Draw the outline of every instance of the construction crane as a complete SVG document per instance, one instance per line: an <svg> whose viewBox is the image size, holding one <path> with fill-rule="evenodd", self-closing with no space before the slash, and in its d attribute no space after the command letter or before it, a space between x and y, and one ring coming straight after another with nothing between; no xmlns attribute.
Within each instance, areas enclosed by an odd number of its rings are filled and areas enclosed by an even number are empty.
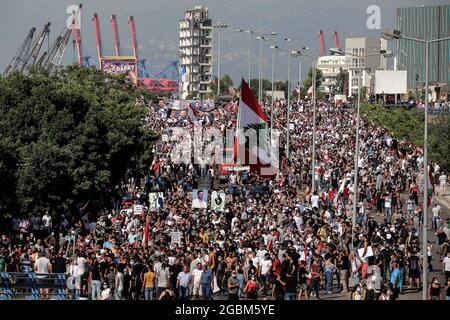
<svg viewBox="0 0 450 320"><path fill-rule="evenodd" d="M35 64L44 41L47 36L49 36L51 23L49 21L44 27L44 28L39 37L34 44L30 54L27 58L24 64L23 69L24 70L31 66L35 65Z"/></svg>
<svg viewBox="0 0 450 320"><path fill-rule="evenodd" d="M118 27L116 15L114 13L111 18L112 27L114 36L115 50L116 56L121 56L120 47L120 43Z"/></svg>
<svg viewBox="0 0 450 320"><path fill-rule="evenodd" d="M51 46L49 50L49 52L44 52L43 56L40 58L37 64L37 65L41 65L45 68L43 69L48 69L50 62L51 58L50 57L54 56L62 40L62 35L60 34Z"/></svg>
<svg viewBox="0 0 450 320"><path fill-rule="evenodd" d="M48 57L50 58L50 62L48 71L52 71L55 67L58 67L61 63L62 58L67 47L71 34L72 30L70 29L66 29L59 46L58 47L54 56Z"/></svg>
<svg viewBox="0 0 450 320"><path fill-rule="evenodd" d="M133 54L136 59L138 59L138 47L136 35L136 30L134 18L133 16L130 16L128 22L130 26L131 35L132 39L132 44Z"/></svg>
<svg viewBox="0 0 450 320"><path fill-rule="evenodd" d="M101 61L103 56L102 51L102 44L101 37L99 20L97 12L93 14L94 30L95 28L96 42L97 48L98 60L100 68L101 68Z"/></svg>
<svg viewBox="0 0 450 320"><path fill-rule="evenodd" d="M49 53L48 53L45 61L43 65L44 69L50 72L56 67L60 65L63 55L67 47L68 42L71 35L71 29L65 27L61 34L58 37L52 46Z"/></svg>
<svg viewBox="0 0 450 320"><path fill-rule="evenodd" d="M79 28L74 30L75 36L75 44L77 55L77 63L78 65L82 65L83 63L82 51L81 44L81 37Z"/></svg>
<svg viewBox="0 0 450 320"><path fill-rule="evenodd" d="M175 80L179 81L178 61L171 61L169 65L168 65L159 72L155 77L155 78L159 78Z"/></svg>
<svg viewBox="0 0 450 320"><path fill-rule="evenodd" d="M43 62L47 55L47 52L44 52L36 63L37 66L41 66Z"/></svg>
<svg viewBox="0 0 450 320"><path fill-rule="evenodd" d="M78 65L82 65L83 63L82 51L81 42L81 34L80 29L76 29L74 30L75 38L75 45L77 53L77 61ZM82 5L80 3L79 8L81 11Z"/></svg>
<svg viewBox="0 0 450 320"><path fill-rule="evenodd" d="M32 27L27 36L22 44L11 61L7 66L4 71L4 75L5 75L16 70L22 66L23 66L26 58L29 54L33 37L36 30L36 28Z"/></svg>

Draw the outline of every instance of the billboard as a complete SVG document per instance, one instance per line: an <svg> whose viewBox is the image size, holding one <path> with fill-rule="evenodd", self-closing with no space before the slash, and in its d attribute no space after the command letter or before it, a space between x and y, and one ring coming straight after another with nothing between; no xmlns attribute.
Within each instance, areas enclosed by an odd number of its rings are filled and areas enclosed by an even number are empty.
<svg viewBox="0 0 450 320"><path fill-rule="evenodd" d="M122 74L126 74L130 76L130 80L134 83L137 83L137 76L136 78L137 70L137 59L133 56L106 56L101 58L101 68L104 72L108 73L112 73L118 75Z"/></svg>
<svg viewBox="0 0 450 320"><path fill-rule="evenodd" d="M390 70L375 70L375 94L407 94L407 71L405 70L398 71Z"/></svg>

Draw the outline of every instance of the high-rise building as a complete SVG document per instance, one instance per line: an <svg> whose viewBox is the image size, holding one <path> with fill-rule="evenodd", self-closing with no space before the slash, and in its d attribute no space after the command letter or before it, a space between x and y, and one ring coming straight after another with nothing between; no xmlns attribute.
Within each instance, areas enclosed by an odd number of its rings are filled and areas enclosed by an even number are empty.
<svg viewBox="0 0 450 320"><path fill-rule="evenodd" d="M322 74L322 79L320 87L317 89L326 93L331 93L336 92L337 88L337 77L342 68L343 71L348 70L347 60L345 56L337 55L330 55L326 56L320 56L317 61L317 69L321 70Z"/></svg>
<svg viewBox="0 0 450 320"><path fill-rule="evenodd" d="M206 97L211 91L212 53L213 55L212 38L212 21L208 17L208 8L201 6L197 6L185 12L184 18L180 20L179 29L179 50L181 74L181 96L184 100L190 94L202 99Z"/></svg>
<svg viewBox="0 0 450 320"><path fill-rule="evenodd" d="M373 92L374 86L374 76L376 70L387 70L387 60L383 55L379 54L381 50L387 50L387 41L383 39L375 37L360 37L356 38L345 38L345 53L349 53L353 55L346 54L347 62L348 60L349 78L349 95L357 96L359 76L359 63L361 63L362 73L362 82L361 87L366 87L371 92ZM364 58L360 58L353 56L356 55L360 56L371 55Z"/></svg>
<svg viewBox="0 0 450 320"><path fill-rule="evenodd" d="M403 35L414 38L425 39L436 39L450 37L450 5L407 7L397 9L397 28ZM400 38L397 42L397 62L399 70L407 70L408 84L408 88L419 88L422 90L425 80L425 44ZM445 41L437 42L429 44L429 76L430 84L445 83L450 83L450 41Z"/></svg>

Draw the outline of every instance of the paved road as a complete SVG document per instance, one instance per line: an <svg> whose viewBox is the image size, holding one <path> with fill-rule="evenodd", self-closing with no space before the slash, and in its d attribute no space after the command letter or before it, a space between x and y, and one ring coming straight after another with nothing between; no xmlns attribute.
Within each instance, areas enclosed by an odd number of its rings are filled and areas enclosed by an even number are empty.
<svg viewBox="0 0 450 320"><path fill-rule="evenodd" d="M428 223L429 228L428 231L428 241L433 243L433 257L431 263L433 266L433 271L428 273L428 285L433 277L437 277L442 286L445 282L445 277L442 271L443 266L439 256L436 251L436 247L434 244L436 240L435 232L431 228L432 224L429 217ZM399 298L401 300L422 300L422 291L415 289L407 289L407 278L404 282L404 288ZM442 216L446 219L450 219L450 195L443 197L434 197L432 205L433 206L435 201L439 202L442 208ZM326 295L324 290L321 290L320 300L350 300L351 298L350 293L343 292ZM226 300L228 297L221 295L219 296L215 294L214 297L215 300ZM272 300L272 297L259 296L259 300ZM382 217L374 215L376 222L382 222ZM430 208L429 216L431 218L431 206ZM336 283L334 289L337 290ZM422 242L420 248L422 248ZM310 298L314 300L314 297ZM407 195L405 195L406 199Z"/></svg>

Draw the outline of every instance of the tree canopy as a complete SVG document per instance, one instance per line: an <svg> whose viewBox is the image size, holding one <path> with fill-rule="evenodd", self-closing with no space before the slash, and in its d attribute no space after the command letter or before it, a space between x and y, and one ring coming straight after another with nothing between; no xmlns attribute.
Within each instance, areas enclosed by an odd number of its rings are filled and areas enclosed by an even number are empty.
<svg viewBox="0 0 450 320"><path fill-rule="evenodd" d="M312 67L309 68L309 69L307 78L304 79L303 84L307 91L311 86L312 84L312 78L313 76L312 71ZM316 88L319 88L322 82L321 80L322 76L322 72L320 69L316 69Z"/></svg>
<svg viewBox="0 0 450 320"><path fill-rule="evenodd" d="M105 193L128 177L143 175L151 160L151 146L157 135L145 128L145 106L135 102L140 92L122 77L110 76L94 68L68 66L51 75L41 70L33 70L27 75L17 72L0 78L0 168L0 212L29 214L47 209L54 210L74 211L77 203L99 200Z"/></svg>
<svg viewBox="0 0 450 320"><path fill-rule="evenodd" d="M406 110L400 107L394 108L385 108L380 106L367 104L362 104L362 113L367 115L368 120L384 127L394 134L398 138L407 140L418 146L423 146L424 120L424 110L420 109ZM429 157L438 163L446 172L450 172L450 123L448 114L438 116L430 116L428 130L428 147Z"/></svg>

